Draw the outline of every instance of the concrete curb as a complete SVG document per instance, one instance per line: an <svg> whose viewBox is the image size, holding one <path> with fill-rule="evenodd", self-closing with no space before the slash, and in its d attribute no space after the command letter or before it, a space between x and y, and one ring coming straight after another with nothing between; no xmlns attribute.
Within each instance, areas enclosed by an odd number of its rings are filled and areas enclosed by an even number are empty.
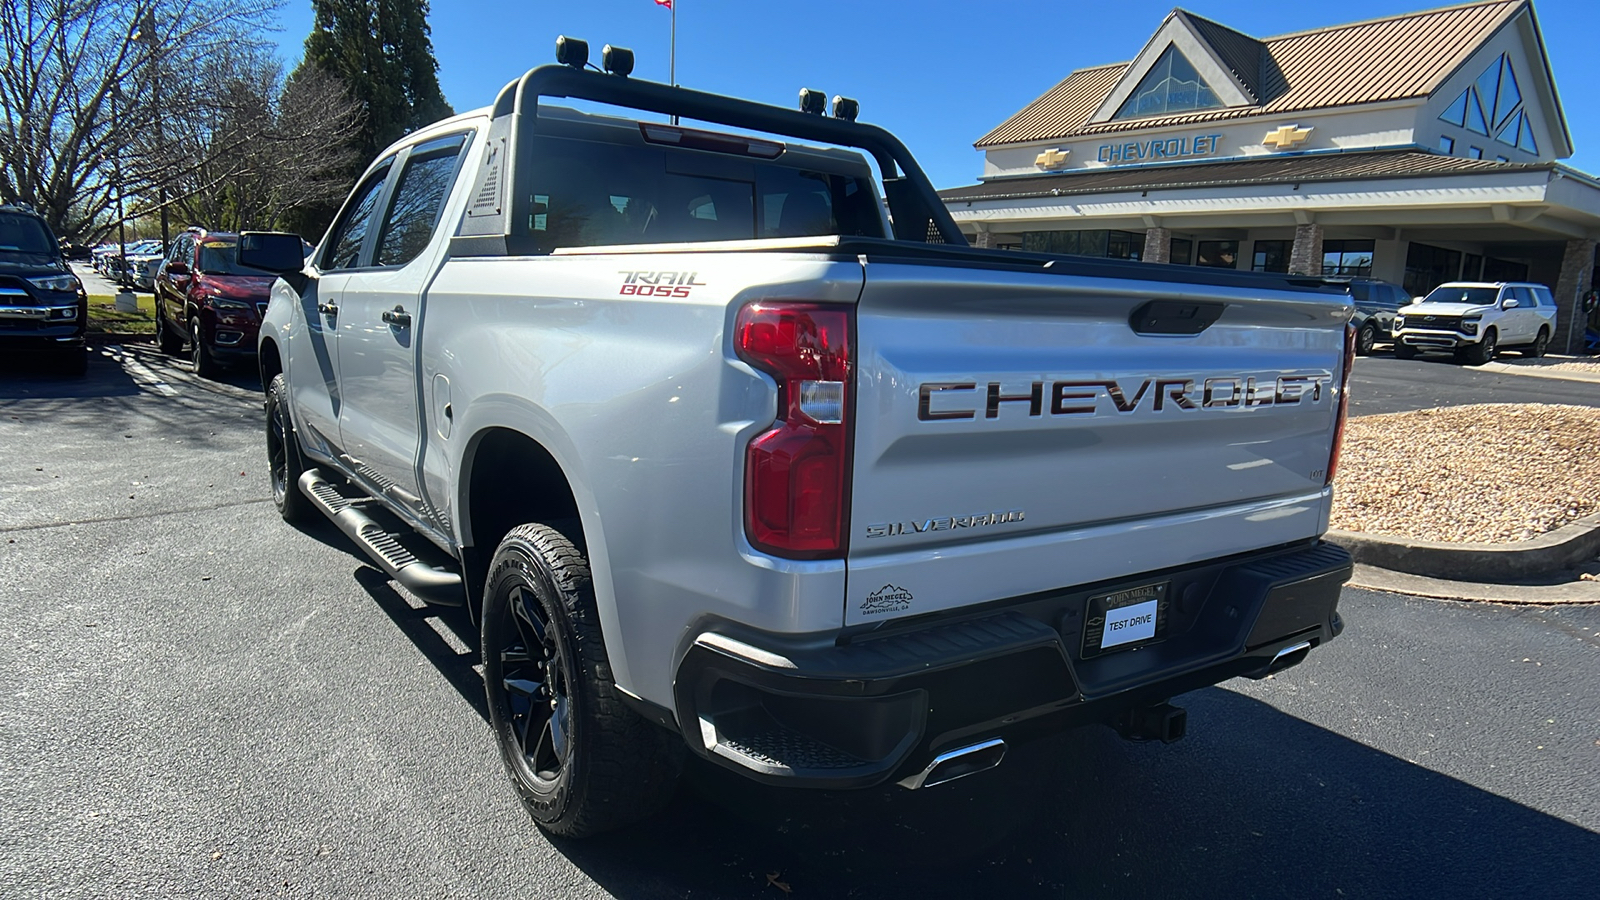
<svg viewBox="0 0 1600 900"><path fill-rule="evenodd" d="M1567 381L1600 384L1600 374L1564 370L1524 364L1520 365L1495 362L1490 362L1477 367L1477 371L1501 374L1508 374Z"/></svg>
<svg viewBox="0 0 1600 900"><path fill-rule="evenodd" d="M1358 564L1348 587L1433 599L1538 606L1572 604L1600 604L1600 582L1582 580L1550 585L1513 585L1468 583L1395 572Z"/></svg>
<svg viewBox="0 0 1600 900"><path fill-rule="evenodd" d="M1348 549L1357 563L1397 572L1455 581L1503 583L1576 568L1600 555L1600 512L1532 540L1509 544L1459 543L1413 540L1334 530L1328 532L1325 538Z"/></svg>

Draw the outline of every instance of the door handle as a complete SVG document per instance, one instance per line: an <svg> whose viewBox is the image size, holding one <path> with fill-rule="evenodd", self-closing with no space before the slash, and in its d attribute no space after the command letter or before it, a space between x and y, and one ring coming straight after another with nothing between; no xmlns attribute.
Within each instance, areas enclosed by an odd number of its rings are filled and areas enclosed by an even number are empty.
<svg viewBox="0 0 1600 900"><path fill-rule="evenodd" d="M411 324L411 317L409 313L404 310L402 306L398 305L393 309L384 311L381 316L382 321L387 324L399 328L409 328Z"/></svg>
<svg viewBox="0 0 1600 900"><path fill-rule="evenodd" d="M332 317L336 317L340 308L336 304L330 303L319 303L317 307L318 312L325 316Z"/></svg>

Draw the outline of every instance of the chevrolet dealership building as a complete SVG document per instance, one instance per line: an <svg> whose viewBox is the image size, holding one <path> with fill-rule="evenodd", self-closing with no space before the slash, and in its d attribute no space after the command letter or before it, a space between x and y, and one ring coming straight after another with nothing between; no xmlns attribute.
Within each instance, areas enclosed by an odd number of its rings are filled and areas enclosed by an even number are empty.
<svg viewBox="0 0 1600 900"><path fill-rule="evenodd" d="M986 158L981 183L940 192L956 221L975 245L1265 271L1372 277L1400 284L1414 296L1454 279L1531 280L1551 286L1563 315L1553 349L1577 345L1570 328L1578 300L1594 283L1600 223L1600 180L1559 163L1574 151L1530 0L1489 1L1263 39L1176 9L1131 62L1078 70L977 141Z"/></svg>

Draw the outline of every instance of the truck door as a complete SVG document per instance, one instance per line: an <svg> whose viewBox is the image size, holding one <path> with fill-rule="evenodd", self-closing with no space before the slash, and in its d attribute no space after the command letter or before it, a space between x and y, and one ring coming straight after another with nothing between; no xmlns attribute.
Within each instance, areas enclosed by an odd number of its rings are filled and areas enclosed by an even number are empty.
<svg viewBox="0 0 1600 900"><path fill-rule="evenodd" d="M338 355L340 388L339 427L347 462L374 493L383 493L427 522L431 519L421 495L416 467L421 429L416 368L420 322L420 302L444 249L445 237L437 224L457 174L469 132L437 139L403 151L392 170L398 173L372 244L370 264L350 273L340 298Z"/></svg>
<svg viewBox="0 0 1600 900"><path fill-rule="evenodd" d="M346 204L312 268L314 275L301 295L298 318L305 322L304 346L296 348L288 374L294 405L293 412L304 443L312 451L335 457L340 453L339 422L342 398L337 347L342 293L351 272L359 270L368 256L366 250L380 199L384 194L393 160L384 162L363 180Z"/></svg>

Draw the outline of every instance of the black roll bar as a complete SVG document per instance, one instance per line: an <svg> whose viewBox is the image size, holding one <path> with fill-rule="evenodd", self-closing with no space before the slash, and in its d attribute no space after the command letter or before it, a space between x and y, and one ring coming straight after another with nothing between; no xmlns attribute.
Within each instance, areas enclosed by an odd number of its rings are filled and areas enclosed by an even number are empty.
<svg viewBox="0 0 1600 900"><path fill-rule="evenodd" d="M945 243L963 246L967 243L928 179L907 148L895 136L880 127L628 77L553 64L536 67L502 89L493 105L489 155L481 167L472 205L460 234L470 238L455 245L465 251L487 238L502 237L508 245L514 231L508 225L526 212L528 176L516 147L522 127L536 123L539 98L572 98L859 149L871 154L880 169L897 239L926 243L931 226ZM511 160L512 195L500 199L503 165Z"/></svg>

